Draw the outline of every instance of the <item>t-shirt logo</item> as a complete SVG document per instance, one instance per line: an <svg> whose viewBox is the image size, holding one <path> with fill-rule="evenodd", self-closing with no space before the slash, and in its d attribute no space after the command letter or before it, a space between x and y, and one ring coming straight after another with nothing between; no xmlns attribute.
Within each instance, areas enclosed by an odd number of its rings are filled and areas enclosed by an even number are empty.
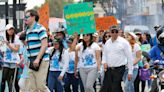
<svg viewBox="0 0 164 92"><path fill-rule="evenodd" d="M54 56L53 59L53 67L57 69L61 68L59 66L59 56Z"/></svg>
<svg viewBox="0 0 164 92"><path fill-rule="evenodd" d="M6 60L10 60L11 62L12 58L12 51L9 49L7 49L6 52Z"/></svg>
<svg viewBox="0 0 164 92"><path fill-rule="evenodd" d="M68 71L74 71L74 60L70 59L69 63L69 67Z"/></svg>
<svg viewBox="0 0 164 92"><path fill-rule="evenodd" d="M93 59L93 55L91 54L89 54L85 56L84 61L84 66L93 65L94 64Z"/></svg>

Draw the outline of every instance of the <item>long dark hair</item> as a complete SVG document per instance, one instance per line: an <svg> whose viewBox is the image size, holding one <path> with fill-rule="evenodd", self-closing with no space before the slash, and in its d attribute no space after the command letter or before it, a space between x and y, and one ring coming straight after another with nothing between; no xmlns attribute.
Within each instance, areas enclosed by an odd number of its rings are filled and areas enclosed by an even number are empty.
<svg viewBox="0 0 164 92"><path fill-rule="evenodd" d="M90 47L91 46L93 42L93 38L92 34L88 34L90 37L90 42L88 47ZM83 39L82 43L83 41L83 51L85 51L87 47L87 44L86 43Z"/></svg>
<svg viewBox="0 0 164 92"><path fill-rule="evenodd" d="M59 63L61 60L64 47L63 42L62 44L62 40L59 40L58 44L59 42L59 54L60 52L59 59ZM56 49L54 47L52 54L50 55L50 59L51 59L53 55L56 51Z"/></svg>
<svg viewBox="0 0 164 92"><path fill-rule="evenodd" d="M8 33L6 29L6 38L9 43L10 41L10 39L12 44L13 42L14 44L15 35L15 31L17 30L13 29L14 30L14 34L13 34L11 39L10 38Z"/></svg>
<svg viewBox="0 0 164 92"><path fill-rule="evenodd" d="M102 42L104 45L106 41L105 37L106 39L106 34L109 32L105 32L103 35Z"/></svg>

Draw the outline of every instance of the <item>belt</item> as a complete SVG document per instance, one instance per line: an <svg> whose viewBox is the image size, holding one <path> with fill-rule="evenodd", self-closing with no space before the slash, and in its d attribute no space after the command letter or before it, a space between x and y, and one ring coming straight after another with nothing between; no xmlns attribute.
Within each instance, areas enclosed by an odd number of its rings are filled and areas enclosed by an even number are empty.
<svg viewBox="0 0 164 92"><path fill-rule="evenodd" d="M122 68L126 66L124 65L116 67L109 67L107 68L112 70Z"/></svg>

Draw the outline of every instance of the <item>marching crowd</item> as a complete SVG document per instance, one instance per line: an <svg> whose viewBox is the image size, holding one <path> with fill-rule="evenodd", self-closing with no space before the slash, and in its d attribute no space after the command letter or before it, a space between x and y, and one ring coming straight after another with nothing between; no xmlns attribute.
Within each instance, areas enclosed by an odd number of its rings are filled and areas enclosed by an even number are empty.
<svg viewBox="0 0 164 92"><path fill-rule="evenodd" d="M25 18L24 20L26 25L25 30L17 34L14 26L10 24L6 25L6 37L4 42L6 45L6 50L0 54L2 56L1 60L2 66L2 73L1 92L4 92L6 83L7 82L9 88L9 92L13 92L14 89L17 92L21 91L22 92L80 92L96 92L96 87L98 80L101 87L99 92L124 92L141 92L146 92L145 87L146 81L151 89L152 80L149 78L141 78L140 73L142 68L149 70L149 60L144 60L142 54L141 45L148 44L152 47L158 44L156 40L159 37L164 38L164 35L152 38L148 32L142 33L142 30L136 29L132 32L124 33L118 26L114 25L109 28L109 30L100 30L96 33L80 34L75 33L71 36L67 35L65 31L61 28L57 29L55 35L50 34L49 30L46 30L43 26L38 23L39 17L37 11L33 10L29 10L25 12ZM155 31L159 29L159 27L155 27ZM143 87L139 87L141 81ZM120 85L123 80L124 86ZM19 63L14 61L20 61ZM164 60L164 58L161 59Z"/></svg>

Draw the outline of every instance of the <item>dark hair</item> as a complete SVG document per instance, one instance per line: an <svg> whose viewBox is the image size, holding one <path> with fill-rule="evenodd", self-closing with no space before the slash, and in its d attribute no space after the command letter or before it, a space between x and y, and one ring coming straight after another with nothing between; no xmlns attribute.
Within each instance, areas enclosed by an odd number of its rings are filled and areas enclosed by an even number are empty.
<svg viewBox="0 0 164 92"><path fill-rule="evenodd" d="M59 60L58 59L59 63L61 60L64 47L63 42L62 44L62 40L61 40L57 43L59 43L59 53L60 51ZM55 47L54 49L51 55L50 54L50 59L51 59L53 55L56 51Z"/></svg>
<svg viewBox="0 0 164 92"><path fill-rule="evenodd" d="M14 32L14 34L13 34L11 39L11 43L14 43L15 35L16 30L13 28ZM9 43L10 41L9 35L6 29L6 38Z"/></svg>
<svg viewBox="0 0 164 92"><path fill-rule="evenodd" d="M104 45L106 41L105 37L108 32L105 32L103 35L102 42Z"/></svg>
<svg viewBox="0 0 164 92"><path fill-rule="evenodd" d="M93 38L92 34L88 34L90 37L90 41L89 48L91 46L93 42ZM85 41L83 39L82 43L83 41L83 51L85 51L87 47L87 45Z"/></svg>
<svg viewBox="0 0 164 92"><path fill-rule="evenodd" d="M151 35L148 33L144 33L146 36L147 41L150 43L152 42L150 42L151 40Z"/></svg>
<svg viewBox="0 0 164 92"><path fill-rule="evenodd" d="M32 9L31 10L27 10L26 13L30 13L30 16L35 16L35 21L38 22L39 20L39 14L36 10Z"/></svg>
<svg viewBox="0 0 164 92"><path fill-rule="evenodd" d="M21 35L19 37L19 38L21 41L25 41L26 37L26 32L25 32L21 33Z"/></svg>

